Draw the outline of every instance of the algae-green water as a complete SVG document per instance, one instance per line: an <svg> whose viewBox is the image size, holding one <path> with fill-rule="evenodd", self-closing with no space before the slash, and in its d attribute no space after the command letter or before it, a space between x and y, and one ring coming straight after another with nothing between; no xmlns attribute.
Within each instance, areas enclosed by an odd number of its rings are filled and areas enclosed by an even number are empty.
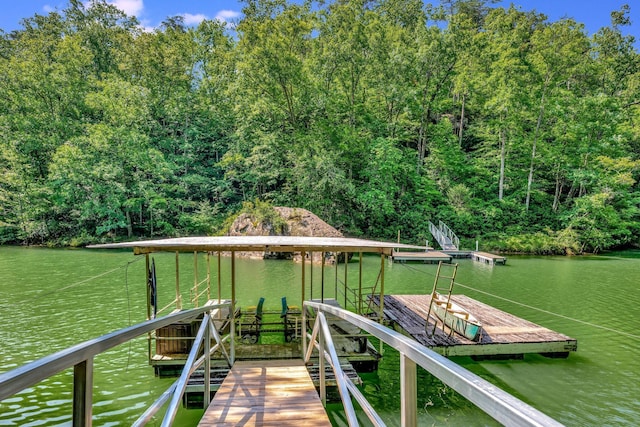
<svg viewBox="0 0 640 427"><path fill-rule="evenodd" d="M509 257L507 266L489 266L461 259L456 282L460 284L455 291L577 339L579 348L566 359L551 359L529 354L522 360L476 362L467 357L452 360L568 426L637 425L640 418L640 252L627 251L600 256L578 257ZM0 247L0 373L73 345L145 319L145 260L128 252ZM147 362L146 339L141 338L96 357L94 369L94 425L109 426L130 425L174 380L156 377ZM0 426L58 426L71 424L72 371L64 371L0 403ZM253 305L264 295L266 309L280 309L280 297L286 296L290 304L300 304L300 265L289 261L264 261L236 259L238 301L241 306ZM440 426L497 425L491 418L423 370L419 374L419 424ZM394 350L387 347L378 372L363 375L362 390L389 425L400 425L399 358ZM388 294L414 294L427 292L432 286L436 265L423 264L385 264L385 289ZM171 300L175 287L175 259L173 254L154 255L158 272L160 307ZM181 288L185 301L193 284L193 256L181 254L180 269ZM380 265L379 257L364 257L363 286L375 283ZM202 410L180 410L176 425L196 425ZM325 267L325 296L333 297L335 278L333 267ZM331 403L328 408L334 425L347 425L339 404ZM222 278L223 298L229 286L229 258L222 258ZM351 287L357 287L359 265L356 259L349 264L348 278ZM313 295L320 296L320 267L314 267ZM200 279L207 272L203 255L198 264ZM211 261L215 293L217 268L215 256ZM339 279L344 280L343 265L339 265ZM160 425L159 418L148 425ZM308 283L306 291L307 298L311 290Z"/></svg>

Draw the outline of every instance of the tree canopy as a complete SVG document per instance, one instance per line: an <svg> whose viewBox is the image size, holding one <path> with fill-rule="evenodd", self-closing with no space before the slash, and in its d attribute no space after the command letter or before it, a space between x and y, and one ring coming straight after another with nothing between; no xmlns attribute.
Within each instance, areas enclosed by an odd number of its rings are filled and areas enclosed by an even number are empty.
<svg viewBox="0 0 640 427"><path fill-rule="evenodd" d="M537 11L495 7L493 0L447 0L435 5L416 0L338 0L328 1L244 0L243 17L233 25L207 19L195 27L186 26L181 17L168 17L155 31L144 31L137 21L103 0L70 0L65 10L23 19L20 29L0 36L0 242L76 244L125 238L214 233L248 201L307 208L348 235L392 239L400 229L405 241L422 242L429 238L428 221L444 221L468 243L478 239L488 248L543 253L595 251L640 244L640 194L637 181L640 165L640 59L633 38L622 31L630 24L628 6L612 11L610 25L589 36L582 24L566 18L553 22Z"/></svg>

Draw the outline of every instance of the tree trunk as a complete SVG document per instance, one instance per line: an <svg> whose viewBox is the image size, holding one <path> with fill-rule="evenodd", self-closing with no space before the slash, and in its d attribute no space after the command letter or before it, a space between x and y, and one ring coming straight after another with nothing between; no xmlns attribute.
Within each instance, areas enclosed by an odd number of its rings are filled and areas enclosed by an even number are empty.
<svg viewBox="0 0 640 427"><path fill-rule="evenodd" d="M503 200L504 192L504 177L505 173L506 151L506 137L504 128L500 132L501 151L500 158L500 163L499 186L499 201Z"/></svg>
<svg viewBox="0 0 640 427"><path fill-rule="evenodd" d="M562 193L563 188L563 184L561 174L559 170L556 174L556 183L555 187L554 198L552 208L553 212L557 212L557 211L559 207L560 196Z"/></svg>
<svg viewBox="0 0 640 427"><path fill-rule="evenodd" d="M465 112L466 95L464 93L462 97L461 115L459 131L459 146L462 147L463 133L464 122Z"/></svg>
<svg viewBox="0 0 640 427"><path fill-rule="evenodd" d="M125 212L126 216L127 226L127 233L129 238L131 238L133 234L132 226L132 222L130 213L128 209Z"/></svg>
<svg viewBox="0 0 640 427"><path fill-rule="evenodd" d="M541 98L540 104L540 108L535 131L534 136L529 174L528 179L526 195L525 210L528 211L530 206L531 190L532 186L536 152L538 138L542 120L544 113L545 94L546 90L546 83Z"/></svg>

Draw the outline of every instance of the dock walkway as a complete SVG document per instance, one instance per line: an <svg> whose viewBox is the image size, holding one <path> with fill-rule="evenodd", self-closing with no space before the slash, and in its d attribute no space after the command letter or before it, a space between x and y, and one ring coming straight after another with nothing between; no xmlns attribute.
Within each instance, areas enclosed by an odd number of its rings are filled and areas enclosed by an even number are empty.
<svg viewBox="0 0 640 427"><path fill-rule="evenodd" d="M451 336L443 332L441 328L437 328L433 337L427 334L425 328L427 314L429 309L431 295L384 295L384 316L394 323L397 327L420 343L445 356L521 356L527 353L536 353L554 357L567 357L570 351L577 351L577 340L510 314L463 295L452 295L451 300L466 309L482 322L483 330L481 338L478 342L471 341L455 333ZM379 303L378 297L374 295L374 303ZM432 317L429 322L436 321Z"/></svg>
<svg viewBox="0 0 640 427"><path fill-rule="evenodd" d="M393 250L391 257L392 262L401 262L414 261L428 263L437 263L441 261L447 263L451 263L453 258L469 258L475 261L491 265L498 264L506 265L506 257L485 252L475 251L446 250L438 251L430 249L425 251L415 252Z"/></svg>
<svg viewBox="0 0 640 427"><path fill-rule="evenodd" d="M471 257L474 261L479 262L483 262L490 265L497 264L506 264L506 257L485 252L477 251L471 252Z"/></svg>
<svg viewBox="0 0 640 427"><path fill-rule="evenodd" d="M451 255L439 251L431 250L419 252L397 251L393 251L391 258L394 262L398 262L415 261L429 263L437 263L441 261L449 263L452 259Z"/></svg>
<svg viewBox="0 0 640 427"><path fill-rule="evenodd" d="M311 424L315 426L332 426L307 370L302 360L274 360L270 361L237 361L217 392L198 425L203 427L240 425L255 426L276 426L281 427Z"/></svg>

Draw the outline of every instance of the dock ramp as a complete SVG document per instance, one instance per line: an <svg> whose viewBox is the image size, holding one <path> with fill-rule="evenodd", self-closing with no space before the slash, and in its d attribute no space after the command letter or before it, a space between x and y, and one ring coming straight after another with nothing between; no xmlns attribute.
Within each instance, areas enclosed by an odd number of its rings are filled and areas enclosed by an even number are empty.
<svg viewBox="0 0 640 427"><path fill-rule="evenodd" d="M203 427L233 425L260 426L264 425L291 426L307 425L322 426L331 426L328 416L306 368L302 360L281 360L263 361L237 361L222 384L198 425Z"/></svg>
<svg viewBox="0 0 640 427"><path fill-rule="evenodd" d="M448 251L458 251L460 245L458 236L445 224L440 220L438 226L431 222L429 222L429 229L435 240L436 240L443 250Z"/></svg>

